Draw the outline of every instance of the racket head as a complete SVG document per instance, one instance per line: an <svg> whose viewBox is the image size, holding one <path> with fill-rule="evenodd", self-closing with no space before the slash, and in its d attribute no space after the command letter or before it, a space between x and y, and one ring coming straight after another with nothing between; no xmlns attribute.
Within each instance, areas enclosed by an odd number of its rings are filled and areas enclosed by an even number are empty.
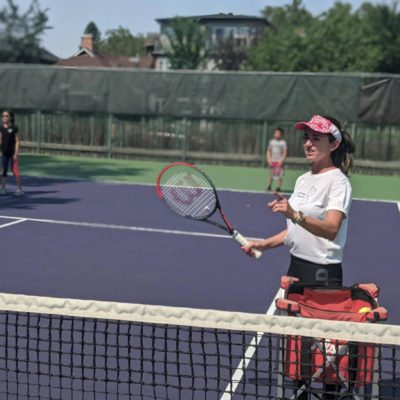
<svg viewBox="0 0 400 400"><path fill-rule="evenodd" d="M157 179L156 186L158 195L170 209L179 215L192 219L199 220L203 220L211 216L219 206L219 204L216 190L212 182L204 172L192 164L184 162L175 162L166 166L160 173Z"/></svg>
<svg viewBox="0 0 400 400"><path fill-rule="evenodd" d="M274 179L278 179L282 177L283 175L283 169L280 163L272 163L271 167L272 177Z"/></svg>

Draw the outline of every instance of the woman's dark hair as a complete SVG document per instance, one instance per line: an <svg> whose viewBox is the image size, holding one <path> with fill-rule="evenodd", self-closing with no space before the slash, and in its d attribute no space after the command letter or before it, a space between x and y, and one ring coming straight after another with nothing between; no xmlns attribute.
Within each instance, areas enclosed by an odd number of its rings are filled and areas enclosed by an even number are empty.
<svg viewBox="0 0 400 400"><path fill-rule="evenodd" d="M3 110L3 113L6 112L9 114L10 118L10 123L13 124L14 124L14 113L12 111L8 110Z"/></svg>
<svg viewBox="0 0 400 400"><path fill-rule="evenodd" d="M332 117L328 116L322 116L326 119L332 122L340 131L342 136L342 140L339 145L338 148L331 153L331 158L334 165L338 168L347 176L352 165L353 160L351 154L355 152L355 146L351 138L350 134L346 131L342 130L340 122L336 119ZM336 140L334 136L330 134L329 139L331 143Z"/></svg>

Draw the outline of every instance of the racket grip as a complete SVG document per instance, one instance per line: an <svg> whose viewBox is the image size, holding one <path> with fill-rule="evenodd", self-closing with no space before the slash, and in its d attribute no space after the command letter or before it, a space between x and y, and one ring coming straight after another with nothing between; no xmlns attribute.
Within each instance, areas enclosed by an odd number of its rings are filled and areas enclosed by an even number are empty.
<svg viewBox="0 0 400 400"><path fill-rule="evenodd" d="M243 246L245 246L249 244L248 240L244 237L237 231L234 231L233 235L232 233L232 236L237 242ZM262 254L262 252L256 249L251 249L253 254L255 258L260 258Z"/></svg>

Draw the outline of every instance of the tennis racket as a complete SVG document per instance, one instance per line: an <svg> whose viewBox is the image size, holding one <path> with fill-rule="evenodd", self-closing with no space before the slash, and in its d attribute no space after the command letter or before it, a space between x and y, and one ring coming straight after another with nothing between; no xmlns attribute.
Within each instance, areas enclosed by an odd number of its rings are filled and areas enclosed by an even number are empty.
<svg viewBox="0 0 400 400"><path fill-rule="evenodd" d="M228 220L221 207L216 190L210 178L194 165L183 162L177 162L167 165L160 173L157 180L157 194L165 203L170 209L179 215L194 220L199 220L213 225L222 229L230 235L242 246L248 245L248 241L234 228ZM218 209L223 224L209 219ZM257 258L261 256L262 252L252 248L252 255Z"/></svg>
<svg viewBox="0 0 400 400"><path fill-rule="evenodd" d="M275 180L280 179L283 175L283 169L281 163L277 162L272 162L271 166L272 174L272 178Z"/></svg>

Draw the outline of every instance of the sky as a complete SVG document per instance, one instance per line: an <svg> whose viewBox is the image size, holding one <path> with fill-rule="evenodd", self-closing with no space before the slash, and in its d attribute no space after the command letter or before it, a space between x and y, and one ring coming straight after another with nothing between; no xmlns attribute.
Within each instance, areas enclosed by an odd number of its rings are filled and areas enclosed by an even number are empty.
<svg viewBox="0 0 400 400"><path fill-rule="evenodd" d="M132 34L158 32L159 26L155 19L179 16L189 16L222 13L230 13L254 16L260 16L260 12L266 6L282 6L291 2L291 0L282 1L274 0L111 0L38 0L42 9L47 9L48 23L52 28L46 31L42 38L42 46L60 58L67 58L71 56L78 50L83 32L89 22L94 21L104 37L107 30L115 29L120 26L129 29ZM302 0L306 9L316 15L325 11L334 5L335 0ZM13 0L18 7L20 13L26 11L32 0ZM347 0L356 9L367 0ZM369 0L369 2L390 4L390 0ZM7 0L0 0L0 9L6 5Z"/></svg>

